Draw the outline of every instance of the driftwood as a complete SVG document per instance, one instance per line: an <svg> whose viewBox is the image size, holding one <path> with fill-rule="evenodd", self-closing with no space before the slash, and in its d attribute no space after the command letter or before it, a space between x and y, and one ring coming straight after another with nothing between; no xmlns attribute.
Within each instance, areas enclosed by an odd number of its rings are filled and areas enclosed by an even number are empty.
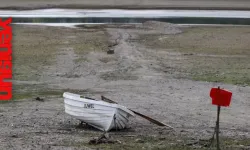
<svg viewBox="0 0 250 150"><path fill-rule="evenodd" d="M104 134L102 135L98 138L93 139L89 141L89 144L95 145L100 144L105 144L103 143L109 144L113 144L116 142L108 139L110 138L107 136L105 135L107 134Z"/></svg>
<svg viewBox="0 0 250 150"><path fill-rule="evenodd" d="M137 115L145 119L146 119L151 122L159 126L166 126L172 129L174 128L169 125L163 123L147 116L133 110L129 109L131 111ZM104 101L111 103L118 104L118 103L103 96L101 96L101 99Z"/></svg>
<svg viewBox="0 0 250 150"><path fill-rule="evenodd" d="M89 144L95 145L100 144L115 144L116 143L121 144L121 141L117 140L114 140L110 139L110 137L108 133L104 133L104 134L99 137L100 138L95 138L89 141Z"/></svg>

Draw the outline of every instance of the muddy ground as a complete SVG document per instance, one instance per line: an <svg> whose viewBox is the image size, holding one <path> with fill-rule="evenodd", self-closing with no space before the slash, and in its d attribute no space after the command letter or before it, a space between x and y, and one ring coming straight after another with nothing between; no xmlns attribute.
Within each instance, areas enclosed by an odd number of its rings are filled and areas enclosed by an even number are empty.
<svg viewBox="0 0 250 150"><path fill-rule="evenodd" d="M250 6L250 2L247 0L215 0L217 1L209 0L125 0L127 1L121 0L105 0L105 3L101 0L69 0L71 1L65 0L42 0L44 1L38 0L1 0L0 8L5 9L28 9L51 8L81 8L79 9L88 8L96 8L101 9L105 8L124 9L177 9L219 9L242 10L249 10Z"/></svg>
<svg viewBox="0 0 250 150"><path fill-rule="evenodd" d="M13 34L14 96L13 100L9 102L2 102L0 106L0 149L119 149L207 149L207 140L212 136L216 118L216 107L211 105L209 94L210 88L219 86L233 92L233 97L231 107L222 109L221 116L221 132L223 149L249 149L250 143L250 94L250 82L249 75L250 71L249 46L246 41L250 38L249 27L245 26L233 27L183 27L174 25L151 22L141 25L82 26L78 28L48 27L15 25ZM64 113L63 99L62 95L64 91L70 91L98 99L103 95L112 99L130 108L155 118L174 127L175 131L164 127L158 127L139 117L131 119L130 128L125 130L110 132L111 139L117 142L113 144L89 145L88 141L101 135L103 133L87 126L79 126L79 121ZM210 76L216 70L215 76L221 77L216 83ZM106 52L111 46L115 52L112 56ZM44 101L36 101L35 97L42 97ZM234 79L240 82L227 82ZM239 41L234 44L230 43L235 40ZM227 42L233 45L227 47ZM201 75L205 78L195 78ZM204 38L206 41L197 41ZM228 48L223 49L223 45ZM234 73L234 78L230 75Z"/></svg>

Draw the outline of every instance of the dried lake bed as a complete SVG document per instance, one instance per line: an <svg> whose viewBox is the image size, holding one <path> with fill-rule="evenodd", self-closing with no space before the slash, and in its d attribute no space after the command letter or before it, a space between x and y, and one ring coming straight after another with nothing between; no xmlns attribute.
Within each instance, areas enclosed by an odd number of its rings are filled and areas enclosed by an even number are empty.
<svg viewBox="0 0 250 150"><path fill-rule="evenodd" d="M181 26L167 23L147 22L143 24L97 25L82 25L78 28L23 25L13 25L13 69L14 97L12 101L7 103L0 103L0 119L1 133L0 143L2 149L126 149L207 149L205 139L209 139L212 135L216 117L216 107L211 105L211 100L209 96L210 87L220 86L233 92L232 106L222 110L221 119L221 132L224 149L249 149L249 136L250 122L249 113L250 72L249 45L248 40L250 35L248 26ZM138 117L131 121L131 128L124 131L111 132L110 136L120 142L113 144L89 145L88 140L100 136L102 132L86 127L79 127L77 121L64 113L63 100L62 95L64 91L69 91L99 99L103 95L115 100L121 104L162 121L175 127L175 131L167 128L158 127ZM110 46L115 50L115 54L111 55L106 54ZM44 97L44 102L33 100L37 97Z"/></svg>

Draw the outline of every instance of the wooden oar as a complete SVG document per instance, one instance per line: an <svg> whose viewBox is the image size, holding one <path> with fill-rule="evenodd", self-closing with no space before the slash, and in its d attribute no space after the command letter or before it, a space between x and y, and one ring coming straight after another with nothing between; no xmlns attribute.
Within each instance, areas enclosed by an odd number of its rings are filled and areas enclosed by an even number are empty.
<svg viewBox="0 0 250 150"><path fill-rule="evenodd" d="M167 125L161 122L147 116L133 110L129 109L130 110L137 115L145 119L146 119L151 122L159 126L166 126L172 129L175 129L169 125ZM111 103L118 104L118 103L114 101L103 96L101 96L101 99L106 102Z"/></svg>

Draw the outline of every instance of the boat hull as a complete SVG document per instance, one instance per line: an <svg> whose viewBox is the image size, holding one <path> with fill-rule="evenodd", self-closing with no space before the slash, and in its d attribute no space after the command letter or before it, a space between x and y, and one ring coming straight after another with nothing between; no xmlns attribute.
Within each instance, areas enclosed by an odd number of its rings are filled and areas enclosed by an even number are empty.
<svg viewBox="0 0 250 150"><path fill-rule="evenodd" d="M122 106L117 104L111 104L103 101L99 101L83 98L80 97L80 95L69 93L64 93L64 100L65 112L70 115L94 127L103 131L108 131L112 129L123 129L127 127L129 120L130 116L134 116L134 113Z"/></svg>

